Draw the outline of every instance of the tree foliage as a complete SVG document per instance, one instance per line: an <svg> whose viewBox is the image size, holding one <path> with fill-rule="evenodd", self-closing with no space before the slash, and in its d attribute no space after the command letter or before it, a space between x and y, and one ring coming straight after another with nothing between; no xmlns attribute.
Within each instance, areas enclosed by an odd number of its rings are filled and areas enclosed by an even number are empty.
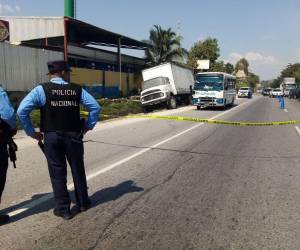
<svg viewBox="0 0 300 250"><path fill-rule="evenodd" d="M296 82L300 82L300 63L296 63L294 64L288 64L281 72L280 76L274 80L271 84L271 87L275 88L279 87L283 80L283 78L288 77L295 77L296 81Z"/></svg>
<svg viewBox="0 0 300 250"><path fill-rule="evenodd" d="M219 61L215 62L215 63L211 65L211 69L210 70L214 72L225 72L225 65L223 61Z"/></svg>
<svg viewBox="0 0 300 250"><path fill-rule="evenodd" d="M252 87L250 88L255 89L257 85L258 85L260 81L259 76L251 72L249 72L248 75L247 80L249 87Z"/></svg>
<svg viewBox="0 0 300 250"><path fill-rule="evenodd" d="M224 61L219 61L215 62L215 63L211 65L211 69L209 69L213 72L224 72L230 74L232 74L234 71L234 66L230 63L229 62L225 64Z"/></svg>
<svg viewBox="0 0 300 250"><path fill-rule="evenodd" d="M150 35L148 43L151 45L151 48L147 49L145 53L146 59L146 64L153 66L158 65L162 63L168 62L172 62L176 57L183 57L183 50L181 46L182 37L177 35L171 28L164 30L160 25L155 25L150 31Z"/></svg>
<svg viewBox="0 0 300 250"><path fill-rule="evenodd" d="M197 66L197 60L210 60L211 67L213 67L220 55L220 49L218 44L218 40L215 38L208 37L208 38L202 41L199 41L194 44L189 52L189 64L196 72ZM215 66L219 68L219 65Z"/></svg>
<svg viewBox="0 0 300 250"><path fill-rule="evenodd" d="M247 77L249 73L249 62L246 60L248 59L242 58L236 63L235 68L235 70L236 72L240 70L243 70L245 73Z"/></svg>
<svg viewBox="0 0 300 250"><path fill-rule="evenodd" d="M229 74L233 74L235 69L233 65L234 64L232 64L228 62L228 63L225 64L225 72Z"/></svg>
<svg viewBox="0 0 300 250"><path fill-rule="evenodd" d="M295 77L297 82L299 82L300 80L300 63L295 63L297 64L288 64L285 69L281 72L281 78L288 77Z"/></svg>

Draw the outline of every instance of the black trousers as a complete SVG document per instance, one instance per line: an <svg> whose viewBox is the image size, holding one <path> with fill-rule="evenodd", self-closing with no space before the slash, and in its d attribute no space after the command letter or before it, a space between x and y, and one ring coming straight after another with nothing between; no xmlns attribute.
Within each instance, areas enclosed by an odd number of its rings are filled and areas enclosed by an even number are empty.
<svg viewBox="0 0 300 250"><path fill-rule="evenodd" d="M47 158L49 173L52 185L57 208L63 211L70 208L70 197L67 188L67 160L70 165L74 184L76 201L78 206L86 204L88 200L87 184L83 158L84 152L83 143L81 139L76 139L77 133L70 132L66 133L60 132L45 132L44 139L45 146L44 146L46 158Z"/></svg>
<svg viewBox="0 0 300 250"><path fill-rule="evenodd" d="M8 165L8 156L7 145L0 145L0 199L1 199L3 191L5 186L7 173Z"/></svg>

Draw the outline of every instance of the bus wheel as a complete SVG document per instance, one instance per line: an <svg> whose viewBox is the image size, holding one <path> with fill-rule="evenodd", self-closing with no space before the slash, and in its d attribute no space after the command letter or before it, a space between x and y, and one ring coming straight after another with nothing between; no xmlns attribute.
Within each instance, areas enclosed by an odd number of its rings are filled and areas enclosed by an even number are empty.
<svg viewBox="0 0 300 250"><path fill-rule="evenodd" d="M231 104L229 105L233 106L234 104L234 102L235 100L233 96Z"/></svg>

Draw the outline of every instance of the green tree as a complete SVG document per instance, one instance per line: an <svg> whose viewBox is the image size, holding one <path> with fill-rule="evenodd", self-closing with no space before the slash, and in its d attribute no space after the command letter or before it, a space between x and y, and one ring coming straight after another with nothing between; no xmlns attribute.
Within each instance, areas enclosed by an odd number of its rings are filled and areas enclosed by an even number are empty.
<svg viewBox="0 0 300 250"><path fill-rule="evenodd" d="M252 87L250 88L255 89L257 85L258 85L260 81L259 76L251 72L249 72L248 75L247 80L249 87Z"/></svg>
<svg viewBox="0 0 300 250"><path fill-rule="evenodd" d="M232 74L234 71L234 66L230 63L226 63L225 65L224 61L219 61L215 62L215 63L211 65L211 71L216 72L224 72L230 74Z"/></svg>
<svg viewBox="0 0 300 250"><path fill-rule="evenodd" d="M288 77L295 77L297 82L299 82L300 80L300 63L295 63L297 64L288 64L285 69L281 72L281 78Z"/></svg>
<svg viewBox="0 0 300 250"><path fill-rule="evenodd" d="M236 72L240 70L243 70L245 72L246 76L249 74L249 63L245 58L241 58L236 64L235 66L235 70Z"/></svg>
<svg viewBox="0 0 300 250"><path fill-rule="evenodd" d="M235 69L234 68L233 64L232 64L228 62L228 63L225 64L225 72L229 74L233 74Z"/></svg>
<svg viewBox="0 0 300 250"><path fill-rule="evenodd" d="M162 27L158 25L154 25L154 27L150 31L150 37L148 43L152 46L145 51L146 61L147 64L153 66L161 64L161 63L170 62L174 60L174 58L182 57L184 53L181 45L182 37L177 35L174 31L170 28L166 30L162 29Z"/></svg>
<svg viewBox="0 0 300 250"><path fill-rule="evenodd" d="M295 77L296 81L296 82L300 82L300 63L297 63L293 64L289 64L281 71L280 76L279 76L271 83L271 87L274 88L278 88L282 82L284 77Z"/></svg>
<svg viewBox="0 0 300 250"><path fill-rule="evenodd" d="M282 82L282 78L280 77L279 77L275 79L271 82L270 87L275 88L279 88L279 87Z"/></svg>
<svg viewBox="0 0 300 250"><path fill-rule="evenodd" d="M203 41L199 41L194 44L189 52L189 64L196 72L197 70L197 60L210 60L211 67L213 67L213 66L219 57L220 55L220 49L218 44L218 40L215 38L208 37Z"/></svg>
<svg viewBox="0 0 300 250"><path fill-rule="evenodd" d="M219 61L215 62L215 63L211 65L211 71L216 72L225 72L225 65L223 61Z"/></svg>

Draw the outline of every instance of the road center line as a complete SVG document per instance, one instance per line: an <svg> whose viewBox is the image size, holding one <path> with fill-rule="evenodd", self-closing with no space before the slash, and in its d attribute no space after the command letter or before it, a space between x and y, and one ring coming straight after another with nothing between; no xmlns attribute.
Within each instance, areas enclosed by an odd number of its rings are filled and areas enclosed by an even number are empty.
<svg viewBox="0 0 300 250"><path fill-rule="evenodd" d="M190 128L183 131L164 140L151 146L148 148L141 150L134 154L114 163L95 172L88 175L87 176L87 181L88 181L115 168L141 155L153 149L182 135L203 125L204 125L204 123L200 123L196 125L195 125ZM10 216L15 216L35 207L53 198L53 194L52 193L43 196L33 201L28 203L14 211L13 211L7 214ZM250 100L252 101L247 101L237 106L210 118L211 119L215 119L226 114L227 114L240 108L246 104L252 103L255 99ZM71 183L67 186L69 190L70 190L74 189L74 183Z"/></svg>

